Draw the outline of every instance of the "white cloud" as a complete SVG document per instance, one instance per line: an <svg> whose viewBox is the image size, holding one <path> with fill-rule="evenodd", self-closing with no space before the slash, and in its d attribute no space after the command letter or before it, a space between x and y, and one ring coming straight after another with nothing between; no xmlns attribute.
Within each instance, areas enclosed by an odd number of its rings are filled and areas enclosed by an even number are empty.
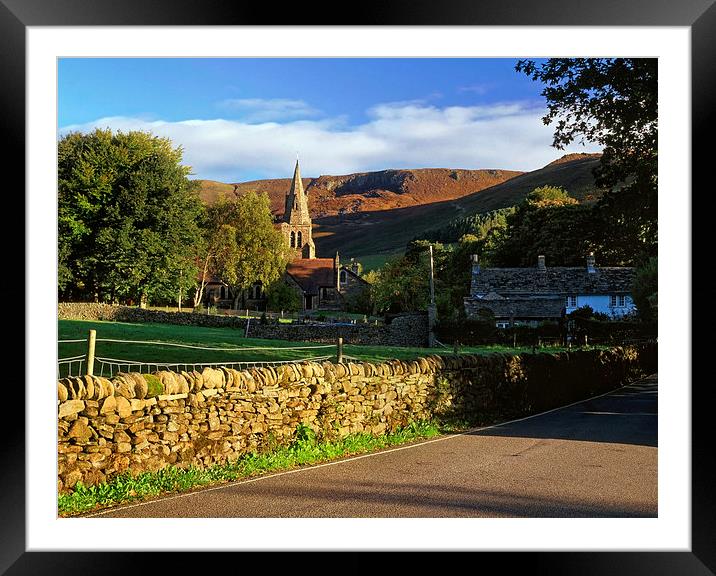
<svg viewBox="0 0 716 576"><path fill-rule="evenodd" d="M494 84L490 83L477 83L472 85L460 86L457 91L460 93L471 93L479 95L484 95L490 91Z"/></svg>
<svg viewBox="0 0 716 576"><path fill-rule="evenodd" d="M211 119L172 122L123 117L108 117L84 124L62 127L60 135L73 131L88 132L98 127L124 131L143 130L169 138L184 149L184 162L192 167L195 177L230 182L259 178L290 177L297 152L300 156L303 174L307 176L334 175L391 168L483 168L525 170L537 169L568 152L597 152L599 147L575 145L562 151L551 148L553 127L544 125L541 119L544 109L517 102L478 106L461 106L439 107L417 101L380 104L367 111L367 122L351 127L341 118L252 123L246 120Z"/></svg>
<svg viewBox="0 0 716 576"><path fill-rule="evenodd" d="M253 123L301 118L317 116L320 112L302 100L282 99L270 99L251 98L247 99L229 99L221 101L217 104L219 108L237 113L242 120Z"/></svg>

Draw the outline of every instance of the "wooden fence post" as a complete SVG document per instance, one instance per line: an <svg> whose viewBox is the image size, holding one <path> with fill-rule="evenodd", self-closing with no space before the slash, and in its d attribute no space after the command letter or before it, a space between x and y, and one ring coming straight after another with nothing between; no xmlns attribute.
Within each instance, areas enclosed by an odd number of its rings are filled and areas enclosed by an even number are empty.
<svg viewBox="0 0 716 576"><path fill-rule="evenodd" d="M96 330L89 330L88 339L88 346L87 350L86 359L87 366L86 373L91 376L93 375L94 366L95 352Z"/></svg>
<svg viewBox="0 0 716 576"><path fill-rule="evenodd" d="M342 363L343 359L343 339L342 337L338 337L337 342L337 363Z"/></svg>

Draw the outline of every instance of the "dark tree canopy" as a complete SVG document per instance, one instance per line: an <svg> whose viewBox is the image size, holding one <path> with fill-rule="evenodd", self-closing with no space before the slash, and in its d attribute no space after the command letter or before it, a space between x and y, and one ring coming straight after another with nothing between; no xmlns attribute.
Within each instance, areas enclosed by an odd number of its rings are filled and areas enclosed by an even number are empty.
<svg viewBox="0 0 716 576"><path fill-rule="evenodd" d="M181 164L182 149L173 147L169 140L138 131L125 133L99 129L89 134L69 133L58 142L58 289L64 298L84 299L114 302L152 302L175 301L182 290L184 295L196 280L195 248L200 235L198 221L203 209L194 185L188 178L190 168Z"/></svg>
<svg viewBox="0 0 716 576"><path fill-rule="evenodd" d="M603 155L595 174L597 186L609 189L598 204L605 238L614 238L611 255L616 256L621 251L615 244L620 241L623 263L633 263L657 252L657 148L658 122L657 59L632 58L553 58L541 64L531 60L519 60L516 69L545 84L542 94L547 100L548 112L543 119L545 124L555 124L553 145L560 149L573 142L591 141L603 145Z"/></svg>

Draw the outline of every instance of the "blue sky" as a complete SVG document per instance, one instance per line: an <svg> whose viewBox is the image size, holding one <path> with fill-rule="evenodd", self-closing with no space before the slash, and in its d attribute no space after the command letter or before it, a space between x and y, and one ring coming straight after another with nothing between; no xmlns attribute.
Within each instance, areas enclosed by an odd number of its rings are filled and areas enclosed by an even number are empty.
<svg viewBox="0 0 716 576"><path fill-rule="evenodd" d="M98 127L125 131L137 129L168 137L184 150L184 163L192 167L193 177L231 182L290 176L297 152L305 176L398 168L496 168L522 170L534 170L570 151L598 151L598 147L573 146L566 151L551 148L553 129L540 121L546 109L541 84L514 70L514 59L114 59L60 59L58 71L58 135L75 130L86 132Z"/></svg>

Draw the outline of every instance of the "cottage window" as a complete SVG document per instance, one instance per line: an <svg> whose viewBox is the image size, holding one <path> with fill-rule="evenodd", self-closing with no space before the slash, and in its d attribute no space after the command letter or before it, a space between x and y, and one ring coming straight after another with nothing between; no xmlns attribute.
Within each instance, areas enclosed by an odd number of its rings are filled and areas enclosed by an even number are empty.
<svg viewBox="0 0 716 576"><path fill-rule="evenodd" d="M340 273L340 282L343 284L345 284L347 280L347 274L345 270L342 270Z"/></svg>
<svg viewBox="0 0 716 576"><path fill-rule="evenodd" d="M626 303L625 301L625 297L624 295L620 295L619 297L618 295L618 306L620 307L624 307Z"/></svg>
<svg viewBox="0 0 716 576"><path fill-rule="evenodd" d="M610 307L624 307L626 304L624 295L611 295L610 298Z"/></svg>
<svg viewBox="0 0 716 576"><path fill-rule="evenodd" d="M570 308L576 308L577 306L577 296L575 295L570 295L566 297L566 307Z"/></svg>

